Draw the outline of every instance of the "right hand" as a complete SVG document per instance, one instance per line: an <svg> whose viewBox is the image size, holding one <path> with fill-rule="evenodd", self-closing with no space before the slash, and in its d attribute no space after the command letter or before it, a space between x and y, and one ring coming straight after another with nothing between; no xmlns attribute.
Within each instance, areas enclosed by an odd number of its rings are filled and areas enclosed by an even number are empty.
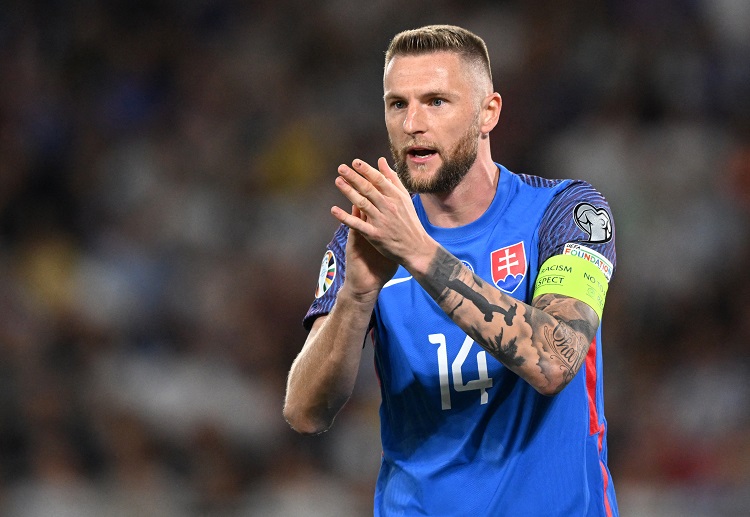
<svg viewBox="0 0 750 517"><path fill-rule="evenodd" d="M394 276L398 268L398 264L388 259L373 247L363 235L350 227L346 248L346 278L343 286L349 288L351 295L362 301L374 302L385 283ZM356 206L352 206L351 215L359 219L366 219L366 217Z"/></svg>

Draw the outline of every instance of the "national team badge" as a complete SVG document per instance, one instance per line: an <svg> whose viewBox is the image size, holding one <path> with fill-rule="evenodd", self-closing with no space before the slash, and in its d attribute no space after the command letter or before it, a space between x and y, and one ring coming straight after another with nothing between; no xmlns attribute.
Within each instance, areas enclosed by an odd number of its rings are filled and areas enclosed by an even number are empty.
<svg viewBox="0 0 750 517"><path fill-rule="evenodd" d="M322 261L319 276L318 283L315 294L316 299L321 297L330 287L333 283L337 272L337 266L335 257L332 251L327 250Z"/></svg>
<svg viewBox="0 0 750 517"><path fill-rule="evenodd" d="M527 269L527 264L524 243L522 241L515 244L501 248L492 252L490 258L491 272L493 281L498 288L508 293L513 293L524 279Z"/></svg>

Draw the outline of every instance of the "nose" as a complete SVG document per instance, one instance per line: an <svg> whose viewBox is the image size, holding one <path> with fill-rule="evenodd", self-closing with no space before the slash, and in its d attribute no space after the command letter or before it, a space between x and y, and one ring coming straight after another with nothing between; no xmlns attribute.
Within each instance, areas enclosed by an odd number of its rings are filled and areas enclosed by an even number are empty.
<svg viewBox="0 0 750 517"><path fill-rule="evenodd" d="M404 132L410 135L424 133L426 130L426 122L425 115L420 105L412 104L408 106L404 120L403 125Z"/></svg>

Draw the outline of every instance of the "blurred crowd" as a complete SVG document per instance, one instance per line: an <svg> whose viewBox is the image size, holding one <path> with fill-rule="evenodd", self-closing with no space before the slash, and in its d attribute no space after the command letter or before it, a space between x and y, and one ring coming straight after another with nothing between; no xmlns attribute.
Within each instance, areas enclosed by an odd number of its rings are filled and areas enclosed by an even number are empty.
<svg viewBox="0 0 750 517"><path fill-rule="evenodd" d="M343 201L333 185L337 165L357 157L370 161L388 153L381 101L383 51L396 31L432 23L461 24L484 37L491 51L495 87L505 99L500 124L491 137L495 159L518 173L589 179L610 201L617 229L618 263L604 315L606 411L609 424L609 460L623 516L733 516L750 512L750 303L750 167L750 3L743 0L400 1L206 0L1 0L0 15L0 516L368 516L380 456L377 413L379 393L368 346L354 397L327 434L305 438L291 431L281 417L286 372L306 337L300 322L313 297L320 260L336 225L327 209Z"/></svg>

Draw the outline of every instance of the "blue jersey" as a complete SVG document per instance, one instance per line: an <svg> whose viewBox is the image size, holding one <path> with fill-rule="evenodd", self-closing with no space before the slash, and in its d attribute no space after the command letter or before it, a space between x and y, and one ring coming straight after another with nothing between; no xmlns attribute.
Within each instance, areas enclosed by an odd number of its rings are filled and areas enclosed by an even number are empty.
<svg viewBox="0 0 750 517"><path fill-rule="evenodd" d="M580 371L557 396L545 397L477 345L444 312L404 268L400 268L382 290L373 314L372 333L382 398L380 413L383 457L376 488L374 515L516 516L569 515L606 516L619 514L607 462L606 428L603 407L601 325ZM500 179L495 197L487 211L476 221L458 228L438 228L429 223L418 196L413 197L418 216L429 234L479 276L520 301L530 303L539 266L552 255L575 253L597 264L609 280L615 265L614 228L609 208L603 197L585 181L551 180L512 173L500 165ZM321 271L316 298L304 321L308 327L317 316L329 312L344 277L346 229L341 227L329 246Z"/></svg>

